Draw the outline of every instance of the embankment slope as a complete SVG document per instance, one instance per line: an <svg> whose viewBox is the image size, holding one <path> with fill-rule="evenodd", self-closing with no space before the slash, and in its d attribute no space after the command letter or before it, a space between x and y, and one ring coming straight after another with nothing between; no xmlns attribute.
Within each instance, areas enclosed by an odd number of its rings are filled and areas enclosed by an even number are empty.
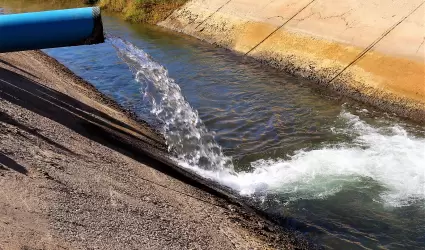
<svg viewBox="0 0 425 250"><path fill-rule="evenodd" d="M338 1L320 0L268 0L264 1L248 0L192 0L175 12L159 25L179 31L252 57L293 74L312 79L321 86L354 99L420 122L425 122L425 5L423 0L408 0L396 1L374 0L369 1L351 0Z"/></svg>
<svg viewBox="0 0 425 250"><path fill-rule="evenodd" d="M241 249L308 248L306 244L236 204L210 194L204 185L149 156L155 155L158 159L165 152L163 139L145 124L136 121L112 101L98 92L90 85L83 81L53 59L40 52L25 52L0 54L0 249L171 249Z"/></svg>

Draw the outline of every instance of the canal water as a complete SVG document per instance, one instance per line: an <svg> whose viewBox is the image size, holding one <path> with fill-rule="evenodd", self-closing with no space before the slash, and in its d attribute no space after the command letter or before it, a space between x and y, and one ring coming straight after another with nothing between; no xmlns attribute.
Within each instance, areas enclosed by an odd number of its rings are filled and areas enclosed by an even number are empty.
<svg viewBox="0 0 425 250"><path fill-rule="evenodd" d="M109 37L108 42L100 45L44 50L50 55L124 106L136 112L139 116L164 133L170 149L177 153L176 162L203 176L217 181L254 200L268 213L280 218L280 222L297 229L326 248L335 249L425 249L425 128L358 103L340 99L314 88L314 83L262 66L251 60L189 37L154 26L128 24L113 14L103 13L104 25ZM0 0L0 8L5 6L5 12L17 12L64 7L47 5L42 1L24 1Z"/></svg>

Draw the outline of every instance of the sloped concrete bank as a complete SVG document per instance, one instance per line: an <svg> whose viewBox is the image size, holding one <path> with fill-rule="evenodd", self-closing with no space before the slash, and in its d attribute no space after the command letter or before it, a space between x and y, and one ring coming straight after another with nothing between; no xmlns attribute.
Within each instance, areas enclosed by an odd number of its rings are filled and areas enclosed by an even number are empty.
<svg viewBox="0 0 425 250"><path fill-rule="evenodd" d="M268 0L264 1L246 0L192 0L171 15L159 25L187 34L251 57L293 74L312 79L320 86L357 100L420 122L425 122L425 5L423 0L405 0L395 1L373 0L368 1L352 0L337 1L323 0Z"/></svg>

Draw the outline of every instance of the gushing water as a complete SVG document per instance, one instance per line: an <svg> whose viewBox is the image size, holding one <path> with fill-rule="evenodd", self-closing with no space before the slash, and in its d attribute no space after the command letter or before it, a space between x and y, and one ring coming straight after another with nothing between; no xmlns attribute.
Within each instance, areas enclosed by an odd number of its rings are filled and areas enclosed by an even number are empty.
<svg viewBox="0 0 425 250"><path fill-rule="evenodd" d="M209 132L200 119L197 112L192 108L182 95L180 87L169 77L166 69L161 65L156 62L146 53L132 44L119 38L110 37L108 40L114 46L123 62L127 64L134 75L137 82L141 84L141 90L145 100L149 101L153 107L151 111L162 124L162 132L165 137L168 148L170 152L174 153L178 161L192 168L196 169L200 168L206 170L217 172L225 171L231 173L233 168L231 158L224 155L220 146L215 142L213 134Z"/></svg>

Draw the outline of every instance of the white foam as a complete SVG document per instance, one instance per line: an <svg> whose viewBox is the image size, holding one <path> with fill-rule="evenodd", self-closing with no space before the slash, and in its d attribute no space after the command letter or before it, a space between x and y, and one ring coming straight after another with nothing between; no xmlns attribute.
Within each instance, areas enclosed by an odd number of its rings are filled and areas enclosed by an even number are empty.
<svg viewBox="0 0 425 250"><path fill-rule="evenodd" d="M385 189L381 194L382 201L391 206L402 206L411 204L411 202L425 199L425 139L411 136L400 126L387 127L379 129L373 127L362 121L359 117L343 111L340 116L347 121L346 129L335 130L335 133L348 133L356 136L353 145L342 144L309 151L300 150L287 160L261 160L251 163L255 170L249 173L240 173L236 175L226 175L216 176L200 173L205 176L216 179L226 185L239 190L242 194L251 195L257 192L275 192L287 194L289 200L302 199L318 199L333 195L345 187L370 188L371 182L366 180L373 180Z"/></svg>

